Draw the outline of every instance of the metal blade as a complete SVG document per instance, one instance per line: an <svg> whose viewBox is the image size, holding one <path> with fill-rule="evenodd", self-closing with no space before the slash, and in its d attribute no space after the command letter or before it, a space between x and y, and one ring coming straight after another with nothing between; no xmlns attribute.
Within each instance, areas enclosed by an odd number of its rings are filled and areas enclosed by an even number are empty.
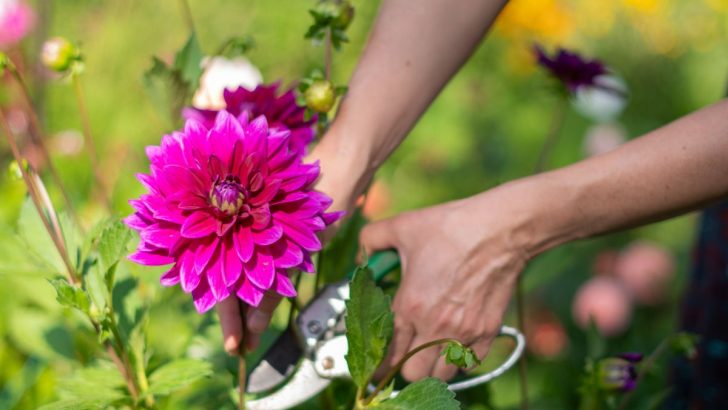
<svg viewBox="0 0 728 410"><path fill-rule="evenodd" d="M249 393L261 393L276 387L286 380L294 371L298 362L302 356L302 351L299 341L291 327L288 327L276 340L272 346L270 347L261 360L248 377L248 382L246 390Z"/></svg>
<svg viewBox="0 0 728 410"><path fill-rule="evenodd" d="M249 410L285 410L302 403L315 396L323 390L330 384L331 380L322 378L316 373L313 362L308 359L303 359L298 369L289 382L280 389L270 395L260 399L246 402L246 405Z"/></svg>

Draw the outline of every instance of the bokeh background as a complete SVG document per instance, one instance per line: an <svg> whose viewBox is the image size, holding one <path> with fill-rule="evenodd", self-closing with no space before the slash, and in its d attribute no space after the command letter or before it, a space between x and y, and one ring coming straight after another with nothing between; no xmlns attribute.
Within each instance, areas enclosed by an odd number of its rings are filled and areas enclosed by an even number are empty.
<svg viewBox="0 0 728 410"><path fill-rule="evenodd" d="M513 0L504 11L490 35L430 108L408 138L380 170L363 210L371 220L469 195L531 173L559 98L551 79L536 66L531 47L537 42L551 49L562 46L604 61L625 80L631 97L618 120L599 124L569 107L549 168L559 167L609 149L722 98L728 77L728 3L723 0ZM38 67L39 46L46 37L59 34L82 44L86 60L84 85L105 179L113 188L113 207L121 216L131 212L126 200L143 192L133 175L148 168L143 146L157 143L171 125L154 108L141 82L153 54L169 61L188 35L179 2L130 0L29 0L37 15L34 30L19 44L5 46L6 51L27 74L50 139L54 160L84 221L90 225L104 213L91 197L92 175L83 147L78 113L70 85ZM563 246L536 258L525 271L529 352L529 387L533 409L576 408L578 384L589 342L583 323L590 313L597 317L607 352L650 351L676 327L680 295L689 271L690 255L697 219L693 214L645 227ZM26 245L14 235L25 191L21 183L4 172L0 173L0 408L33 408L58 398L57 386L70 377L73 360L90 361L93 343L64 326L75 319L57 306L52 289L39 272ZM252 35L256 45L247 55L269 81L292 83L322 64L322 49L302 38L311 20L307 12L314 1L189 0L202 48L210 53L231 36ZM199 317L178 290L161 289L157 284L158 271L129 266L130 274L140 280L142 297L154 301L148 326L149 342L155 358L187 356L212 359L219 371L212 378L165 402L173 408L226 408L231 380L214 315ZM379 2L358 0L349 43L334 56L333 73L336 82L346 83L364 45ZM496 408L512 408L518 404L518 374L513 370L487 387L461 396L467 408L482 409L487 398ZM8 77L0 80L0 102L8 110L13 127L20 136L27 134L27 118ZM643 390L654 393L665 389L668 362L662 361ZM42 169L37 149L25 139L24 154ZM12 160L6 144L0 145L0 167L5 170ZM492 361L504 353L508 346L496 346ZM61 204L59 192L50 185L51 195ZM276 324L285 322L285 308ZM515 323L513 314L505 322Z"/></svg>

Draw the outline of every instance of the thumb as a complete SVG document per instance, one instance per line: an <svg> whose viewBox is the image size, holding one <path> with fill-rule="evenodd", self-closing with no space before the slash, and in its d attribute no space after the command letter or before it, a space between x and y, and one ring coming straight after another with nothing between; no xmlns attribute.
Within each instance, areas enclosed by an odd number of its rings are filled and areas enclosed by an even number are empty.
<svg viewBox="0 0 728 410"><path fill-rule="evenodd" d="M367 254L371 254L377 251L394 248L398 248L398 241L395 226L396 217L367 224L362 230L360 234L360 245L363 247Z"/></svg>

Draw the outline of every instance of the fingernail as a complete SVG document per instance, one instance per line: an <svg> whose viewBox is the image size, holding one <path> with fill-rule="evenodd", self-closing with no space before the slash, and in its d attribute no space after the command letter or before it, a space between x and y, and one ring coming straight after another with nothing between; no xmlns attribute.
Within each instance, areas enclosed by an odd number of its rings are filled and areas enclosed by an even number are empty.
<svg viewBox="0 0 728 410"><path fill-rule="evenodd" d="M226 338L224 342L224 348L229 355L233 356L237 355L238 351L238 341L236 337L231 335Z"/></svg>

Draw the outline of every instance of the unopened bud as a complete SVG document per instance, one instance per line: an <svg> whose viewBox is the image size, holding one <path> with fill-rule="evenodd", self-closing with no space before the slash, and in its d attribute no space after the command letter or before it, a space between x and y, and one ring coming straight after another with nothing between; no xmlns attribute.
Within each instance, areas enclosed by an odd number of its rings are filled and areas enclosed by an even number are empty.
<svg viewBox="0 0 728 410"><path fill-rule="evenodd" d="M354 15L354 8L349 1L344 1L340 3L338 10L336 18L334 21L334 27L341 29L346 29L350 24L353 19Z"/></svg>
<svg viewBox="0 0 728 410"><path fill-rule="evenodd" d="M306 106L312 110L319 113L326 113L332 109L336 99L335 90L331 81L319 80L312 83L306 90L304 94Z"/></svg>
<svg viewBox="0 0 728 410"><path fill-rule="evenodd" d="M64 72L71 68L74 63L80 60L80 54L78 50L74 45L64 38L60 37L55 37L46 41L43 45L41 55L42 63L47 67L57 72Z"/></svg>

